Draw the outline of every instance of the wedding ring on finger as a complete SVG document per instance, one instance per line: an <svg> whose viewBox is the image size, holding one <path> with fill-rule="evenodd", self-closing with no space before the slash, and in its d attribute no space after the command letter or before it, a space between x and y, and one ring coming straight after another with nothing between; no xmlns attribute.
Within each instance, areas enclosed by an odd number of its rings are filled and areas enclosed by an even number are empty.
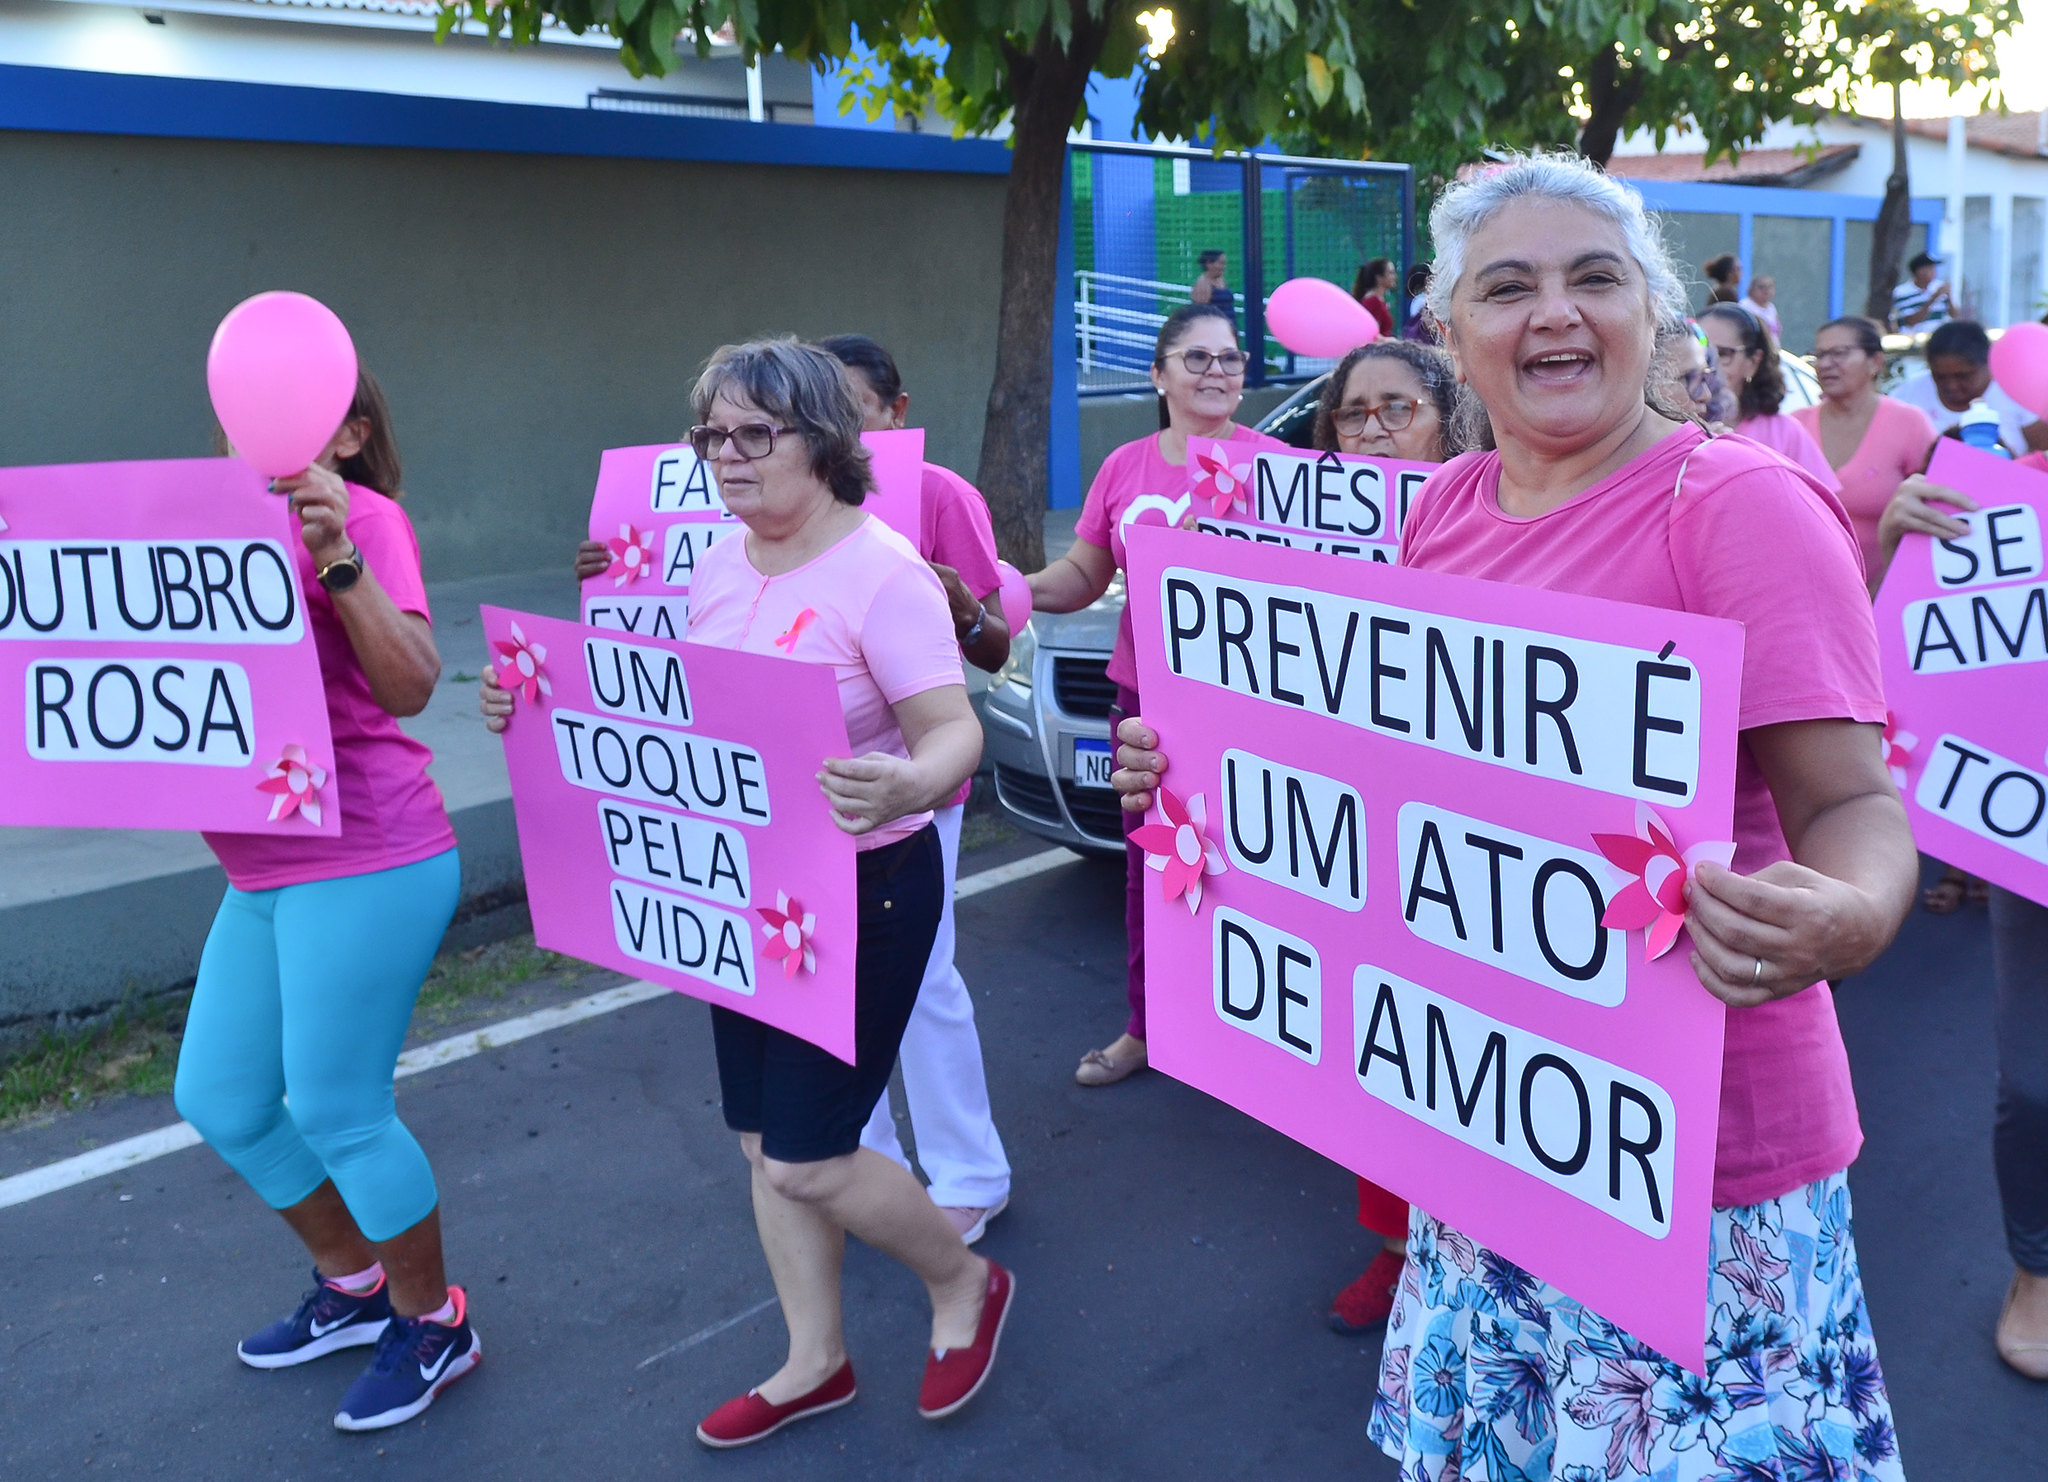
<svg viewBox="0 0 2048 1482"><path fill-rule="evenodd" d="M1763 961L1759 956L1756 960L1752 981L1752 987L1760 986L1764 967Z"/></svg>

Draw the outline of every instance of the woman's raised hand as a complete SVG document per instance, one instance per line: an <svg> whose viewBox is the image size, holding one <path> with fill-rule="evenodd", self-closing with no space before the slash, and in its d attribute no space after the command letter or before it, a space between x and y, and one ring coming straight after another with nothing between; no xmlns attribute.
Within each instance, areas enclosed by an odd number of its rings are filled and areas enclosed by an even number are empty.
<svg viewBox="0 0 2048 1482"><path fill-rule="evenodd" d="M1123 808L1128 812L1142 813L1150 809L1157 780L1167 768L1167 759L1158 749L1158 735L1137 717L1127 717L1119 723L1116 734L1119 744L1116 751L1117 769L1112 776L1112 787L1120 795Z"/></svg>
<svg viewBox="0 0 2048 1482"><path fill-rule="evenodd" d="M480 709L485 718L486 729L494 733L502 733L506 728L514 708L514 694L499 686L494 666L486 665L482 671L480 686Z"/></svg>
<svg viewBox="0 0 2048 1482"><path fill-rule="evenodd" d="M611 553L605 543L594 540L585 540L578 545L574 562L574 574L579 582L603 574L611 563Z"/></svg>
<svg viewBox="0 0 2048 1482"><path fill-rule="evenodd" d="M351 554L354 546L346 535L345 526L350 502L345 483L335 471L315 464L298 474L273 480L272 491L287 495L291 511L299 517L301 540L317 568L322 568Z"/></svg>

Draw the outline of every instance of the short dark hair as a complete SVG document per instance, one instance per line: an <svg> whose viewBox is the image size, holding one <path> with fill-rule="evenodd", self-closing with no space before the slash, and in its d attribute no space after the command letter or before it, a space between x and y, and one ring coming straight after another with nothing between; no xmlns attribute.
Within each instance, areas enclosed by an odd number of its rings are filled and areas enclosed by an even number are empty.
<svg viewBox="0 0 2048 1482"><path fill-rule="evenodd" d="M862 417L847 368L837 358L818 347L787 337L723 346L712 355L691 393L693 415L701 423L719 394L739 394L806 440L812 472L841 503L859 506L873 485L868 452L861 440Z"/></svg>
<svg viewBox="0 0 2048 1482"><path fill-rule="evenodd" d="M1937 356L1952 356L1964 358L1979 366L1987 365L1991 347L1990 338L1982 325L1972 320L1955 319L1943 322L1931 332L1924 346L1924 356L1930 361Z"/></svg>
<svg viewBox="0 0 2048 1482"><path fill-rule="evenodd" d="M1717 284L1727 283L1736 277L1739 264L1739 258L1734 253L1721 253L1707 260L1703 265L1703 272L1710 281Z"/></svg>
<svg viewBox="0 0 2048 1482"><path fill-rule="evenodd" d="M1334 416L1351 372L1359 363L1377 359L1398 361L1412 371L1439 413L1441 451L1446 459L1456 451L1451 444L1451 426L1456 407L1458 384L1450 354L1434 346L1394 339L1378 339L1350 350L1328 377L1319 396L1312 434L1313 445L1321 451L1337 450Z"/></svg>
<svg viewBox="0 0 2048 1482"><path fill-rule="evenodd" d="M1198 265L1205 269L1210 265L1226 257L1226 252L1218 249L1202 250L1198 255Z"/></svg>
<svg viewBox="0 0 2048 1482"><path fill-rule="evenodd" d="M1832 329L1848 330L1854 334L1860 348L1867 354L1880 356L1884 353L1882 328L1868 317L1859 315L1843 315L1823 323L1816 332L1816 344L1819 333Z"/></svg>
<svg viewBox="0 0 2048 1482"><path fill-rule="evenodd" d="M858 334L841 334L823 338L816 342L818 348L833 356L848 368L861 374L884 405L892 404L903 392L902 380L896 363L888 350L870 337Z"/></svg>
<svg viewBox="0 0 2048 1482"><path fill-rule="evenodd" d="M1911 258L1907 265L1908 271L1916 271L1923 267L1939 267L1940 259L1924 251Z"/></svg>
<svg viewBox="0 0 2048 1482"><path fill-rule="evenodd" d="M1742 418L1773 415L1778 412L1786 392L1779 351L1762 322L1753 312L1738 303L1719 302L1710 305L1698 316L1701 320L1716 319L1736 327L1744 351L1758 356L1757 367L1745 385L1739 401Z"/></svg>

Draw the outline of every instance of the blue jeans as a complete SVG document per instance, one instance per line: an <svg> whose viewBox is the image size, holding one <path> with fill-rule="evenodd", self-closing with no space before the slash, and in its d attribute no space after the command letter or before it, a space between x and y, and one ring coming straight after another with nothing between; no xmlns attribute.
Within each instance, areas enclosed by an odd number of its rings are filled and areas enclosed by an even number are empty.
<svg viewBox="0 0 2048 1482"><path fill-rule="evenodd" d="M458 901L459 855L453 848L426 860L381 871L254 892L228 889L204 948L176 1075L175 1100L179 1111L272 1208L288 1209L331 1178L363 1233L372 1242L388 1241L427 1216L438 1200L428 1159L395 1113L393 1075L416 998Z"/></svg>

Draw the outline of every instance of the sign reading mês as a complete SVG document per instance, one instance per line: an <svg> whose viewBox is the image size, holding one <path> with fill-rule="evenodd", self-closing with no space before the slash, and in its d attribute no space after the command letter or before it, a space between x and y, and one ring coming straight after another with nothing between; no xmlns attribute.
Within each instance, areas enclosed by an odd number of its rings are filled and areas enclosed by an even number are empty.
<svg viewBox="0 0 2048 1482"><path fill-rule="evenodd" d="M1436 465L1325 452L1261 449L1252 453L1230 443L1190 438L1191 506L1197 530L1267 544L1388 563L1396 559L1409 504Z"/></svg>
<svg viewBox="0 0 2048 1482"><path fill-rule="evenodd" d="M324 690L296 567L297 535L285 501L239 460L207 459L0 469L0 824L337 835L341 828Z"/></svg>
<svg viewBox="0 0 2048 1482"><path fill-rule="evenodd" d="M1686 854L1730 839L1742 633L1735 623L1149 527L1129 533L1131 604L1146 715L1171 763L1147 848L1148 1049L1154 1065L1222 1098L1414 1202L1561 1287L1681 1363L1700 1365L1724 1008L1699 985L1682 950L1654 956L1678 931L1654 897Z"/></svg>

